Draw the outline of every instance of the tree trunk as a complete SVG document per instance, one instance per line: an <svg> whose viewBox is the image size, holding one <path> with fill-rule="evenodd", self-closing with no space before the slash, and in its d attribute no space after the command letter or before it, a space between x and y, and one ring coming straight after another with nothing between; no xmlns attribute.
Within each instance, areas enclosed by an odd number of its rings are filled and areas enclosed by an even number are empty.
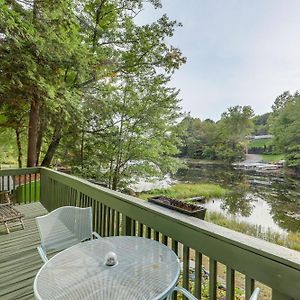
<svg viewBox="0 0 300 300"><path fill-rule="evenodd" d="M40 130L39 129L37 141L36 156L36 164L38 167L39 163L39 159L41 150L43 135L43 132Z"/></svg>
<svg viewBox="0 0 300 300"><path fill-rule="evenodd" d="M82 131L81 139L80 154L80 158L81 168L83 171L84 156L84 131Z"/></svg>
<svg viewBox="0 0 300 300"><path fill-rule="evenodd" d="M112 181L112 190L117 190L117 189L119 182L119 171L117 167L115 168L117 169L115 169Z"/></svg>
<svg viewBox="0 0 300 300"><path fill-rule="evenodd" d="M48 148L45 156L40 166L49 167L51 163L55 153L58 147L62 136L61 133L61 124L57 123L56 127L55 127L51 142Z"/></svg>
<svg viewBox="0 0 300 300"><path fill-rule="evenodd" d="M34 167L36 164L36 158L37 140L38 126L39 122L40 102L39 100L32 100L31 104L31 108L29 113L29 117L28 138L28 144L27 163L27 167Z"/></svg>
<svg viewBox="0 0 300 300"><path fill-rule="evenodd" d="M37 135L38 135L37 139L36 156L36 163L37 167L39 165L39 161L40 155L43 139L44 131L46 126L46 122L44 114L41 115L39 124L38 128L38 132Z"/></svg>
<svg viewBox="0 0 300 300"><path fill-rule="evenodd" d="M18 153L18 164L19 168L22 168L22 150L20 136L20 128L16 128L15 130L16 134L16 138Z"/></svg>
<svg viewBox="0 0 300 300"><path fill-rule="evenodd" d="M111 160L110 163L109 171L108 186L111 190L112 187L112 180L113 166L113 162L115 161Z"/></svg>

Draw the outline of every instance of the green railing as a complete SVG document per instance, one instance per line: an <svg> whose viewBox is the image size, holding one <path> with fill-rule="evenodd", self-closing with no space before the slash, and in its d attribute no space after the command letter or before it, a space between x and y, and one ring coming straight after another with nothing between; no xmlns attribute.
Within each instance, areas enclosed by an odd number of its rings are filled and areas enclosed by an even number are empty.
<svg viewBox="0 0 300 300"><path fill-rule="evenodd" d="M300 299L300 253L200 220L182 215L178 213L112 190L97 186L82 179L44 168L24 170L25 174L40 174L40 184L41 202L49 212L63 205L73 205L82 207L91 206L93 210L93 222L94 230L98 232L103 236L122 235L136 235L154 239L166 244L181 256L183 265L182 280L182 285L193 292L197 298L201 299L203 284L202 267L204 263L204 257L209 260L208 265L209 299L216 299L218 287L218 269L222 264L226 271L226 299L235 299L236 293L235 280L239 273L245 274L245 299L249 298L258 281L272 289L272 299ZM191 266L191 258L194 262L194 277L192 285L189 279ZM19 176L19 170L7 170L9 176ZM5 171L0 171L0 176L4 176Z"/></svg>
<svg viewBox="0 0 300 300"><path fill-rule="evenodd" d="M9 190L14 196L14 202L17 204L24 204L39 201L40 199L40 168L25 168L23 169L12 169L0 170L0 191Z"/></svg>

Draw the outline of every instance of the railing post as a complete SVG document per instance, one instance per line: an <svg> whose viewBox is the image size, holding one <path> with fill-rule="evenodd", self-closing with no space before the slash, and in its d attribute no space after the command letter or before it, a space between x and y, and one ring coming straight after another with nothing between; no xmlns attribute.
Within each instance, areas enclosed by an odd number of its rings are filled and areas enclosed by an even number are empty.
<svg viewBox="0 0 300 300"><path fill-rule="evenodd" d="M49 204L46 198L49 197L48 194L46 187L47 182L46 181L46 177L44 169L40 169L40 175L39 173L40 179L40 201L47 210L49 210Z"/></svg>
<svg viewBox="0 0 300 300"><path fill-rule="evenodd" d="M235 296L235 272L231 267L227 266L226 269L226 299L229 300L234 300Z"/></svg>
<svg viewBox="0 0 300 300"><path fill-rule="evenodd" d="M217 288L217 261L211 258L209 258L209 299L212 300L216 300Z"/></svg>
<svg viewBox="0 0 300 300"><path fill-rule="evenodd" d="M253 292L255 287L255 283L254 279L253 279L248 276L246 276L245 281L245 294L246 300L250 299L251 295Z"/></svg>
<svg viewBox="0 0 300 300"><path fill-rule="evenodd" d="M183 279L182 286L187 290L189 290L189 264L190 254L190 250L185 244L183 247L183 273L182 271ZM185 300L187 300L187 297L183 296L182 298Z"/></svg>
<svg viewBox="0 0 300 300"><path fill-rule="evenodd" d="M125 236L131 236L132 234L132 219L125 215L123 215L123 222L122 235Z"/></svg>

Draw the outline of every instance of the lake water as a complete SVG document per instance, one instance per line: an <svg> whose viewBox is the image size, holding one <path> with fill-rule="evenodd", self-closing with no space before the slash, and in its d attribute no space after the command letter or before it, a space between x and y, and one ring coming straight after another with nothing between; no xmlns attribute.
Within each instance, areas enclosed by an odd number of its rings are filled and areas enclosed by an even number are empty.
<svg viewBox="0 0 300 300"><path fill-rule="evenodd" d="M263 231L270 229L274 231L282 233L290 231L300 231L300 180L281 174L260 173L253 171L236 170L230 166L207 164L194 164L186 169L180 169L176 175L176 179L183 182L215 183L220 185L233 191L233 192L221 199L211 199L202 205L207 207L208 211L216 211L224 214L229 218L235 219L257 225L261 227Z"/></svg>

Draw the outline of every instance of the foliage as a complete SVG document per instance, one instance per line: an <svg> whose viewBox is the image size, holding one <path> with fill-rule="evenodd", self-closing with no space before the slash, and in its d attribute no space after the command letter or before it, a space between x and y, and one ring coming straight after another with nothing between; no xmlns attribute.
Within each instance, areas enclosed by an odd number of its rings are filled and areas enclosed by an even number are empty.
<svg viewBox="0 0 300 300"><path fill-rule="evenodd" d="M274 140L273 142L276 149L279 153L283 153L286 161L287 166L295 168L300 170L300 97L297 91L292 97L289 93L287 97L279 97L280 101L277 101L277 105L273 108L274 110L274 115L272 121L272 132L274 136Z"/></svg>
<svg viewBox="0 0 300 300"><path fill-rule="evenodd" d="M182 121L180 125L184 130L184 132L181 138L182 138L181 157L200 158L215 159L216 155L213 149L213 147L217 140L219 135L216 123L211 120L200 121L200 119L187 116Z"/></svg>
<svg viewBox="0 0 300 300"><path fill-rule="evenodd" d="M254 135L265 135L269 134L269 126L270 128L268 121L271 115L271 113L264 113L266 114L258 115L254 116L253 119L254 127L252 133Z"/></svg>
<svg viewBox="0 0 300 300"><path fill-rule="evenodd" d="M36 162L36 157L39 152L37 148L39 131L40 109L59 111L59 107L65 107L70 86L68 77L72 70L77 68L79 58L86 50L82 43L76 16L74 12L74 5L69 1L56 0L51 2L34 0L23 5L23 2L13 1L11 5L1 2L0 30L1 34L0 51L1 72L0 77L1 88L0 93L0 104L8 107L10 111L24 110L26 114L28 133L28 165L33 166ZM89 61L87 57L84 58Z"/></svg>
<svg viewBox="0 0 300 300"><path fill-rule="evenodd" d="M199 119L195 119L188 116L180 123L186 130L185 135L182 136L183 146L181 149L181 155L185 157L205 159L231 161L240 160L244 157L244 153L247 141L246 140L246 136L251 132L253 125L252 121L253 111L249 106L237 106L228 108L228 110L222 114L221 120L216 123L209 119L202 121Z"/></svg>
<svg viewBox="0 0 300 300"><path fill-rule="evenodd" d="M235 150L238 147L244 146L245 138L251 131L253 126L253 122L251 118L253 117L253 109L249 106L236 106L234 107L230 107L227 111L223 113L220 121L221 131L222 136L224 142L230 145L231 150Z"/></svg>
<svg viewBox="0 0 300 300"><path fill-rule="evenodd" d="M173 35L176 27L182 25L164 15L151 24L137 25L134 18L143 10L146 1L138 0L90 0L86 1L60 0L48 1L30 0L24 1L0 1L1 8L0 13L0 113L7 118L1 125L22 130L17 139L24 135L24 129L28 129L27 163L30 167L39 163L48 167L54 157L57 162L66 162L87 176L99 176L99 168L108 170L101 173L115 189L122 177L127 177L133 172L140 174L142 168L148 174L158 169L162 172L176 168L176 162L170 157L177 152L176 148L177 140L175 131L172 127L178 115L177 91L167 86L171 76L186 60L179 50L165 41ZM160 0L149 0L156 9L161 7ZM15 119L15 115L22 115L22 120ZM132 160L139 162L133 167ZM20 156L23 150L19 147ZM10 116L10 111L15 114Z"/></svg>
<svg viewBox="0 0 300 300"><path fill-rule="evenodd" d="M178 183L166 189L157 189L149 191L150 192L140 194L140 198L144 199L148 199L149 197L161 195L172 198L179 199L186 199L199 196L203 196L207 198L211 198L214 197L218 198L224 196L228 191L218 185L206 183L206 184L199 183L194 184L186 183Z"/></svg>
<svg viewBox="0 0 300 300"><path fill-rule="evenodd" d="M174 125L179 115L177 93L174 89L167 86L168 78L162 75L158 75L150 79L146 76L135 78L127 77L122 80L115 80L108 86L102 87L95 92L96 97L87 98L84 106L86 118L85 130L87 137L83 139L84 154L80 157L80 148L73 158L82 161L72 164L80 166L76 171L83 175L89 174L106 182L108 186L114 189L121 185L126 183L135 176L160 175L175 171L179 165L173 156L178 152L176 145L180 142L177 137L176 127Z"/></svg>
<svg viewBox="0 0 300 300"><path fill-rule="evenodd" d="M16 148L13 143L9 142L14 139L14 132L11 130L7 128L0 128L0 163L3 164L17 164L17 159L16 161L17 156L17 152Z"/></svg>
<svg viewBox="0 0 300 300"><path fill-rule="evenodd" d="M286 105L288 103L292 101L293 101L293 96L289 91L285 91L275 99L274 103L272 106L273 115L278 115ZM296 91L295 96L298 96L298 92L297 93Z"/></svg>

